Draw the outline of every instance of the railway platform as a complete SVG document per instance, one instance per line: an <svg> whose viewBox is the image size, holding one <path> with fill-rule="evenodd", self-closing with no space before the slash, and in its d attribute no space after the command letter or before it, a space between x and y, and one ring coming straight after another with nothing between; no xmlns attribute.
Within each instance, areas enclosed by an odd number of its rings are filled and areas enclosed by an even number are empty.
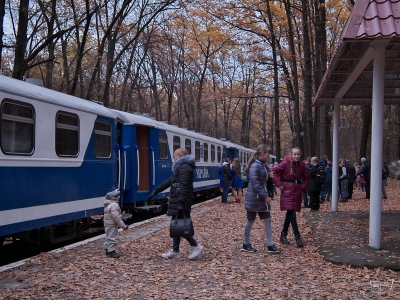
<svg viewBox="0 0 400 300"><path fill-rule="evenodd" d="M195 205L192 212L196 239L205 249L195 260L187 260L191 246L183 239L181 243L181 259L165 259L160 256L171 248L172 241L169 237L169 217L164 215L131 225L129 230L120 233L120 243L116 251L125 254L118 259L107 258L102 247L103 236L47 253L43 253L26 261L22 265L2 269L0 276L0 299L245 299L400 299L400 235L398 231L400 224L400 212L396 207L397 200L393 199L383 203L382 222L382 247L378 251L368 248L368 203L361 191L355 191L353 199L339 205L339 212L330 212L330 203L321 204L321 211L314 213L304 210L297 216L305 247L297 248L291 231L288 236L291 245L279 243L279 235L285 212L279 211L279 195L272 205L272 220L275 245L282 251L278 254L268 253L263 225L257 218L251 233L251 243L257 253L241 252L246 215L243 203L224 204L217 198ZM398 181L390 180L388 189L399 190Z"/></svg>

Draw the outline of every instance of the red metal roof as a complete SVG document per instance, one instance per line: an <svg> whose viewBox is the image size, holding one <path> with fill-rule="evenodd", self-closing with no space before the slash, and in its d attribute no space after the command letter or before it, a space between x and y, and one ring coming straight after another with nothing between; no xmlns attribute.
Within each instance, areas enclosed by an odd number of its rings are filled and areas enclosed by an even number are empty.
<svg viewBox="0 0 400 300"><path fill-rule="evenodd" d="M400 1L381 0L379 1L370 1L363 17L356 37L371 37L382 36L387 37L395 35L399 36L400 30Z"/></svg>
<svg viewBox="0 0 400 300"><path fill-rule="evenodd" d="M388 41L385 52L385 104L400 102L400 4L400 0L357 0L345 28L341 38L333 54L331 62L313 102L314 105L333 104L334 99L340 99L342 104L363 104L372 102L372 79L373 57L370 44L373 40L384 39Z"/></svg>

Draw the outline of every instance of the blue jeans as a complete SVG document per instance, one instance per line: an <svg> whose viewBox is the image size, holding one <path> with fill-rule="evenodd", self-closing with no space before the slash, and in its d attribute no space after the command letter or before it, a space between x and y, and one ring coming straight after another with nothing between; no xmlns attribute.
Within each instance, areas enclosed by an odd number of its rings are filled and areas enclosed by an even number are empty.
<svg viewBox="0 0 400 300"><path fill-rule="evenodd" d="M226 180L223 181L224 187L223 185L222 201L220 202L226 203L228 202L227 199L229 191L229 189L231 185L231 181L224 181Z"/></svg>
<svg viewBox="0 0 400 300"><path fill-rule="evenodd" d="M175 252L179 252L180 242L181 238L177 237L174 237L173 240L173 251ZM194 238L192 237L184 237L189 243L192 246L196 246L198 245Z"/></svg>
<svg viewBox="0 0 400 300"><path fill-rule="evenodd" d="M330 198L332 194L332 185L330 182L328 185L324 185L323 188L323 196L328 195Z"/></svg>

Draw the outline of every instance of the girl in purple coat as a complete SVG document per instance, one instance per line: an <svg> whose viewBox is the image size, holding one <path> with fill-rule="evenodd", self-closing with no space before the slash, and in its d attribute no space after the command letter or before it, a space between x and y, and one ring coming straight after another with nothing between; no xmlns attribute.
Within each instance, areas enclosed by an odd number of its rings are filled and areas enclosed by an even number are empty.
<svg viewBox="0 0 400 300"><path fill-rule="evenodd" d="M293 230L296 241L297 247L302 247L303 245L297 223L296 212L300 212L302 200L302 192L306 190L310 182L310 176L307 170L305 163L300 160L301 154L301 150L296 147L292 149L290 157L285 157L285 160L271 170L273 182L281 191L280 200L280 210L286 210L286 216L280 238L281 242L288 244L291 243L287 240L288 228L291 223Z"/></svg>
<svg viewBox="0 0 400 300"><path fill-rule="evenodd" d="M264 221L264 226L267 239L268 248L268 252L273 253L279 253L280 251L274 244L272 237L272 230L270 206L272 191L272 182L267 188L268 182L268 174L269 172L267 163L271 150L269 146L263 144L258 146L255 153L251 157L248 162L248 164L244 171L248 175L249 181L245 201L245 207L247 215L247 221L245 227L245 232L243 246L241 251L252 252L256 252L256 249L253 248L250 243L250 233L258 213L260 219Z"/></svg>

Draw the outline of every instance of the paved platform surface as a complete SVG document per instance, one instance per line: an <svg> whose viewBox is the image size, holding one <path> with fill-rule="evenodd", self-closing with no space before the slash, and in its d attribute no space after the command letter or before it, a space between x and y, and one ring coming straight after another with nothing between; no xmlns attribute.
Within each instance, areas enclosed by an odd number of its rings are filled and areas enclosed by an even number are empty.
<svg viewBox="0 0 400 300"><path fill-rule="evenodd" d="M312 228L315 244L318 248L319 252L325 260L337 264L349 264L354 267L383 268L400 271L400 211L383 211L381 218L381 246L379 250L373 249L369 247L369 212L359 211L329 212L321 212L308 212L304 214L308 225Z"/></svg>
<svg viewBox="0 0 400 300"><path fill-rule="evenodd" d="M119 259L107 258L102 248L103 238L92 239L87 243L80 243L48 253L43 253L17 266L7 269L3 267L0 273L0 299L223 299L400 299L400 277L399 266L400 259L399 239L400 212L396 210L384 210L382 216L382 249L376 250L368 248L368 211L355 209L357 203L365 206L359 194L351 204L340 204L341 212L329 212L329 204L323 204L320 212L314 213L304 210L298 214L298 222L305 246L297 249L292 233L288 234L289 245L279 243L279 235L285 214L279 210L278 198L272 205L272 219L274 240L281 253L277 254L268 253L263 223L256 219L251 234L251 244L257 249L256 253L241 252L246 215L243 204L222 204L218 198L196 205L191 214L195 225L195 239L204 246L203 252L194 260L187 260L190 248L185 240L181 241L181 259L163 259L160 255L170 249L172 243L169 237L169 219L166 215L132 225L128 231L121 232L117 251L125 254Z"/></svg>

